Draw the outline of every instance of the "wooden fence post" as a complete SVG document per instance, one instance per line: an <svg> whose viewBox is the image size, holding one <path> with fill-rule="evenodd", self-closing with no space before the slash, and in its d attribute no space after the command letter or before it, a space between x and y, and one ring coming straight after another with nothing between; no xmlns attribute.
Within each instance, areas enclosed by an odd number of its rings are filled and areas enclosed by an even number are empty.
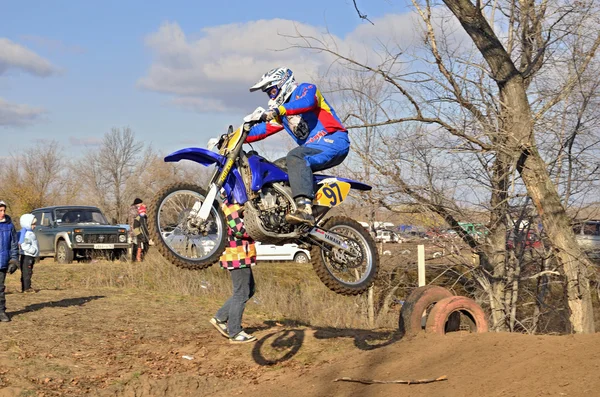
<svg viewBox="0 0 600 397"><path fill-rule="evenodd" d="M424 245L418 245L418 283L419 287L424 286L426 285L425 272L425 249Z"/></svg>

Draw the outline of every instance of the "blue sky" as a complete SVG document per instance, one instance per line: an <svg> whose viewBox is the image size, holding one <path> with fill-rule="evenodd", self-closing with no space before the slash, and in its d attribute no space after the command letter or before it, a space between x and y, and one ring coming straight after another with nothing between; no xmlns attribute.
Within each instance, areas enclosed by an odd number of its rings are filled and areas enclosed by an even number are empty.
<svg viewBox="0 0 600 397"><path fill-rule="evenodd" d="M56 140L73 156L93 147L111 127L131 126L137 137L165 153L187 146L204 146L209 137L221 135L228 124L239 124L240 117L267 102L260 93L248 94L248 87L268 69L284 64L292 68L301 79L318 73L329 64L327 58L300 50L276 51L285 48L288 42L276 33L290 33L295 28L306 34L321 34L325 27L345 48L386 31L386 26L397 25L388 16L405 14L407 10L402 1L358 1L359 7L376 23L375 27L359 19L350 0L306 1L287 7L282 2L223 0L218 2L190 1L159 2L137 1L23 1L3 3L0 15L0 134L8 139L10 150L22 150L42 140Z"/></svg>

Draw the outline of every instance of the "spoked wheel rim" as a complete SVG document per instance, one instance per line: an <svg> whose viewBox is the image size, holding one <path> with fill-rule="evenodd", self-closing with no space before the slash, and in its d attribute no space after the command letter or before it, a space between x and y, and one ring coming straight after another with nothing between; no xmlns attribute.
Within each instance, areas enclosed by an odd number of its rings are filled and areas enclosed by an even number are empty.
<svg viewBox="0 0 600 397"><path fill-rule="evenodd" d="M215 253L223 236L224 230L215 207L211 207L209 216L205 224L197 226L191 224L187 219L190 212L195 203L204 201L205 196L192 190L178 190L169 194L160 202L156 222L159 236L170 251L178 257L184 260L201 262Z"/></svg>
<svg viewBox="0 0 600 397"><path fill-rule="evenodd" d="M335 233L340 237L351 247L350 254L342 254L342 250L334 248L332 253L321 250L321 256L327 270L333 277L347 285L358 285L362 283L369 277L374 265L374 258L366 238L353 228L345 225L335 225L328 230ZM344 258L347 263L342 263ZM354 253L353 257L349 256Z"/></svg>

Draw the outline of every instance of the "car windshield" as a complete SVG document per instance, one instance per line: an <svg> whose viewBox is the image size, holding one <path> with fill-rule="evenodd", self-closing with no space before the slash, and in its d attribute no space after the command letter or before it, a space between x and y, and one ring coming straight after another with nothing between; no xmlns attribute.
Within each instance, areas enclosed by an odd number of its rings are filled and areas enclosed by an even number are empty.
<svg viewBox="0 0 600 397"><path fill-rule="evenodd" d="M573 230L575 234L581 234L589 236L600 236L600 221L579 221L573 226Z"/></svg>
<svg viewBox="0 0 600 397"><path fill-rule="evenodd" d="M59 224L79 224L83 223L94 224L107 225L108 223L106 219L102 213L97 209L75 209L70 208L66 209L60 209L56 210L56 222Z"/></svg>
<svg viewBox="0 0 600 397"><path fill-rule="evenodd" d="M592 236L596 236L600 235L600 223L596 222L587 222L583 225L584 231L583 229L583 234Z"/></svg>

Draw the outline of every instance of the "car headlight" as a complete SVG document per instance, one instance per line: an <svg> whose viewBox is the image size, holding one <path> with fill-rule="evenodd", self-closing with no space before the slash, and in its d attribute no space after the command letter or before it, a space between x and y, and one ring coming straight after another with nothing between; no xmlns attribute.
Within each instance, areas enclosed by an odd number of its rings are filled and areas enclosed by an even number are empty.
<svg viewBox="0 0 600 397"><path fill-rule="evenodd" d="M127 238L126 239L126 235L122 234L123 235L119 235L119 241L122 243L126 242Z"/></svg>
<svg viewBox="0 0 600 397"><path fill-rule="evenodd" d="M76 235L75 237L75 241L78 243L83 243L84 240L82 235Z"/></svg>

